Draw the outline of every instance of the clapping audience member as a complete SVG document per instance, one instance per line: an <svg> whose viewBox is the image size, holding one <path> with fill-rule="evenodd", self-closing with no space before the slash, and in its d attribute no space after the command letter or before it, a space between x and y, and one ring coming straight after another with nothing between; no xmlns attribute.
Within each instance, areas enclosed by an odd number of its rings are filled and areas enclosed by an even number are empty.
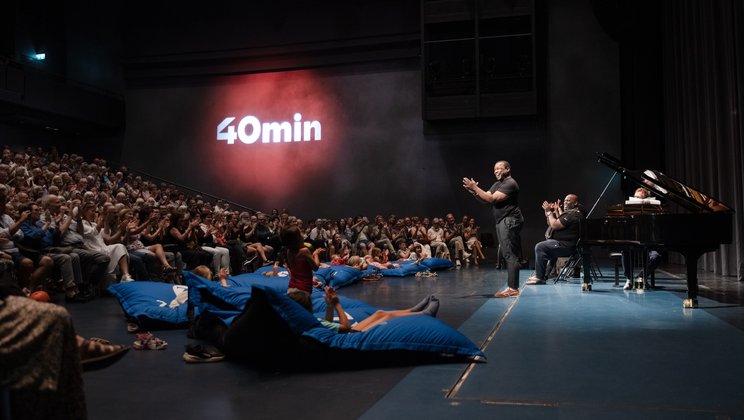
<svg viewBox="0 0 744 420"><path fill-rule="evenodd" d="M448 244L448 247L454 251L455 262L457 267L461 267L461 259L466 260L469 258L470 254L465 251L464 243L462 235L462 227L456 223L453 213L449 213L445 216L444 233L444 242Z"/></svg>
<svg viewBox="0 0 744 420"><path fill-rule="evenodd" d="M259 262L263 265L269 265L273 262L267 257L267 250L261 242L254 241L254 237L257 229L258 218L253 219L254 215L248 220L246 222L242 229L241 240L245 245L246 252L249 258L250 262L254 261L256 257L260 258Z"/></svg>
<svg viewBox="0 0 744 420"><path fill-rule="evenodd" d="M482 244L478 238L479 234L479 227L475 225L476 222L474 218L470 218L467 222L467 226L463 230L463 236L465 240L465 244L472 254L475 266L479 264L478 259L485 259L482 249Z"/></svg>
<svg viewBox="0 0 744 420"><path fill-rule="evenodd" d="M55 243L55 238L59 239L59 232L51 227L51 214L47 218L47 222L41 221L41 207L36 204L24 204L20 208L21 213L29 212L27 217L21 224L24 245L36 252L49 256L54 262L55 267L59 269L62 279L61 284L64 289L66 298L71 301L87 300L89 296L82 294L79 287L82 283L82 276L79 261L76 254L68 254L54 251Z"/></svg>
<svg viewBox="0 0 744 420"><path fill-rule="evenodd" d="M398 247L398 249L396 253L397 259L397 260L402 261L410 259L411 253L412 255L411 249L406 242L401 241L397 243Z"/></svg>
<svg viewBox="0 0 744 420"><path fill-rule="evenodd" d="M271 231L270 227L269 227L266 214L260 212L256 212L254 226L252 235L248 238L250 243L257 243L261 245L265 254L264 263L270 263L273 258L274 252L281 248L281 241L278 235Z"/></svg>
<svg viewBox="0 0 744 420"><path fill-rule="evenodd" d="M367 254L368 248L368 244L370 243L369 234L369 223L367 218L363 216L357 216L354 225L351 226L352 232L353 230L355 236L354 243L354 250L357 255L362 256Z"/></svg>
<svg viewBox="0 0 744 420"><path fill-rule="evenodd" d="M24 211L20 216L18 221L14 221L12 217L5 212L7 201L7 197L4 191L0 191L0 250L11 257L18 272L19 282L19 286L27 291L29 295L33 291L43 288L43 280L50 275L54 266L53 260L48 256L35 252L28 256L23 254L14 241L21 238L22 233L19 228L29 215L30 211Z"/></svg>
<svg viewBox="0 0 744 420"><path fill-rule="evenodd" d="M204 240L201 247L202 250L208 252L212 257L212 264L213 272L218 272L222 269L229 273L230 269L230 261L229 250L224 246L225 242L224 237L220 228L214 224L211 210L207 209L202 214L201 221L199 228L201 229Z"/></svg>
<svg viewBox="0 0 744 420"><path fill-rule="evenodd" d="M171 264L161 243L152 243L146 246L142 239L147 235L145 231L151 227L155 228L150 239L156 238L165 227L160 225L159 210L146 207L139 212L139 218L135 218L131 212L127 211L123 212L121 216L127 223L127 232L124 238L124 243L129 253L141 258L149 266L153 261L159 264L156 274L166 275L176 271L176 268Z"/></svg>
<svg viewBox="0 0 744 420"><path fill-rule="evenodd" d="M313 225L309 232L308 237L310 243L312 244L313 248L327 248L328 242L330 238L323 219L317 218L313 223Z"/></svg>
<svg viewBox="0 0 744 420"><path fill-rule="evenodd" d="M374 242L375 246L386 249L390 254L394 254L396 251L391 241L392 233L390 228L385 221L385 219L380 215L375 216L375 224L371 226L368 235L371 241Z"/></svg>
<svg viewBox="0 0 744 420"><path fill-rule="evenodd" d="M188 215L179 210L174 210L171 214L170 222L168 227L165 232L163 239L164 248L170 251L180 253L183 261L187 269L192 269L199 265L209 265L212 257L209 253L201 250L200 242L202 237L199 225L200 221L199 218L189 218Z"/></svg>
<svg viewBox="0 0 744 420"><path fill-rule="evenodd" d="M401 243L405 244L406 246L411 243L409 232L405 225L404 219L398 219L395 224L391 231L392 235L391 239L395 247L399 249Z"/></svg>
<svg viewBox="0 0 744 420"><path fill-rule="evenodd" d="M63 198L49 193L42 201L52 216L51 228L59 231L59 244L55 252L61 252L76 256L80 263L82 279L85 285L93 285L106 286L105 278L110 261L110 257L107 253L96 250L85 248L84 239L78 232L76 221L81 216L78 201L71 202L74 210L70 211L68 206L63 205Z"/></svg>
<svg viewBox="0 0 744 420"><path fill-rule="evenodd" d="M353 233L350 226L345 218L341 218L338 220L337 227L338 227L337 232L341 237L341 239L347 242L351 245L353 236Z"/></svg>
<svg viewBox="0 0 744 420"><path fill-rule="evenodd" d="M432 222L432 227L429 228L427 234L429 240L429 244L436 258L449 258L450 256L446 243L444 241L445 237L441 222L439 218L434 218Z"/></svg>
<svg viewBox="0 0 744 420"><path fill-rule="evenodd" d="M75 224L76 229L78 234L82 235L84 246L88 249L106 254L109 258L109 263L107 267L107 272L113 274L118 267L121 276L119 281L126 282L135 280L129 273L129 259L127 249L120 241L122 236L124 236L126 231L126 223L122 223L119 228L119 235L109 236L110 243L105 242L102 232L102 219L97 217L96 208L95 204L91 202L86 202L83 205Z"/></svg>
<svg viewBox="0 0 744 420"><path fill-rule="evenodd" d="M429 256L431 256L430 240L429 239L427 230L420 221L418 217L414 217L412 221L412 226L410 230L414 246L417 245L421 247L423 252Z"/></svg>
<svg viewBox="0 0 744 420"><path fill-rule="evenodd" d="M332 238L329 244L329 254L332 255L336 254L341 255L349 255L351 252L351 245L349 241L342 238L342 235L339 233L335 233Z"/></svg>

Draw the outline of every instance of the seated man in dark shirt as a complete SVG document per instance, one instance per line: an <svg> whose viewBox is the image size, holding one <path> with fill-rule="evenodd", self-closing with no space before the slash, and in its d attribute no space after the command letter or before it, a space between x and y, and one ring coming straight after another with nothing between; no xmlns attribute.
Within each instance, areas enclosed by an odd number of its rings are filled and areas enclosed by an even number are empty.
<svg viewBox="0 0 744 420"><path fill-rule="evenodd" d="M547 263L554 267L558 257L568 257L573 254L580 236L580 226L584 216L581 211L577 196L569 193L564 200L562 210L559 199L554 203L544 202L542 206L546 215L548 227L546 234L546 240L535 244L535 274L526 281L526 285L545 284L547 275Z"/></svg>

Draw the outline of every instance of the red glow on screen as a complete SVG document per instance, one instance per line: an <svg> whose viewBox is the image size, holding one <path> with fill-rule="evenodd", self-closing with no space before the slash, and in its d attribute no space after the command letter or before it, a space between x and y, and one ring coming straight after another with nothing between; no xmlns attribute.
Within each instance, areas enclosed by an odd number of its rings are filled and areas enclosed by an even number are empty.
<svg viewBox="0 0 744 420"><path fill-rule="evenodd" d="M202 164L209 167L215 182L229 187L229 191L243 202L269 207L283 207L292 202L291 198L306 185L322 182L331 172L336 153L340 149L339 111L332 95L325 90L321 79L314 76L312 71L287 72L237 76L228 83L215 86L213 92L205 105L206 112L203 131L200 136L198 155L204 158ZM226 117L235 117L234 126L245 116L254 116L262 122L295 122L295 113L301 114L303 122L318 121L322 128L322 135L320 140L263 143L260 139L253 144L246 144L238 139L231 144L224 140L217 140L217 127Z"/></svg>

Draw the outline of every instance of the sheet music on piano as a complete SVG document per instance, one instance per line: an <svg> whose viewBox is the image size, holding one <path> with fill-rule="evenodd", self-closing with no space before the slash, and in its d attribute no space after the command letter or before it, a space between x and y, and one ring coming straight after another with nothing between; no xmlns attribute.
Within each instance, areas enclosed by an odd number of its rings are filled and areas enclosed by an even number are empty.
<svg viewBox="0 0 744 420"><path fill-rule="evenodd" d="M643 204L660 206L661 205L661 201L653 197L643 198L632 197L628 197L628 198L625 202L625 204L632 205L639 205Z"/></svg>

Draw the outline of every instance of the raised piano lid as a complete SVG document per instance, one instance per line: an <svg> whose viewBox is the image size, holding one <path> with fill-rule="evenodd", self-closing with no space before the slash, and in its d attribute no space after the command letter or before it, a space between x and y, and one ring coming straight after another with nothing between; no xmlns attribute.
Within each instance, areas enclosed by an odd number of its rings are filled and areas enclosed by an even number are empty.
<svg viewBox="0 0 744 420"><path fill-rule="evenodd" d="M631 170L624 167L621 161L613 156L606 153L598 153L599 162L609 167L642 187L646 188L663 197L695 213L720 212L734 212L731 208L718 200L656 170Z"/></svg>

